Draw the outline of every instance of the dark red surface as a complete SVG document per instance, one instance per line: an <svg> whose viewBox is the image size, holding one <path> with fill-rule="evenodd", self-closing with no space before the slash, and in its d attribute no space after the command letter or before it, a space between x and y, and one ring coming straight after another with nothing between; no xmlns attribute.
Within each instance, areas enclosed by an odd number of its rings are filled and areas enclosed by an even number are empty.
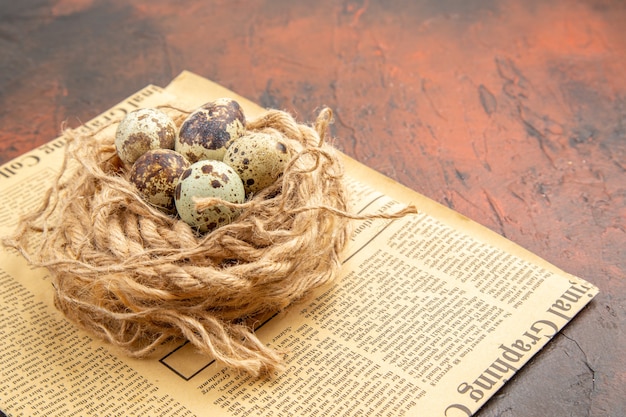
<svg viewBox="0 0 626 417"><path fill-rule="evenodd" d="M333 132L338 147L369 166L487 226L560 267L601 287L600 296L479 412L479 416L625 416L626 407L626 139L626 2L619 0L542 0L302 1L180 1L0 0L0 163L57 136L64 121L76 127L149 83L164 85L185 68L213 80L265 106L289 110L303 120L312 120L320 105L333 107L337 120Z"/></svg>

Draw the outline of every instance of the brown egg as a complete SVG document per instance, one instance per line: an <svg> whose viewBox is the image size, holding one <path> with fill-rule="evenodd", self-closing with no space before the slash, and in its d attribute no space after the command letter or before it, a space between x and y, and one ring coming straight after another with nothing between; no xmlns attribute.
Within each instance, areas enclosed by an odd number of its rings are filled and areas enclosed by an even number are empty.
<svg viewBox="0 0 626 417"><path fill-rule="evenodd" d="M175 214L176 211L174 197L174 191L180 176L191 164L181 155L177 152L167 149L155 149L146 152L136 160L131 169L130 174L130 181L134 184L141 195L147 202L155 206L168 214Z"/></svg>
<svg viewBox="0 0 626 417"><path fill-rule="evenodd" d="M229 98L221 98L204 105L189 115L181 125L174 149L187 158L191 163L201 160L222 160L224 154L230 143L244 133L246 123L243 111L237 101Z"/></svg>
<svg viewBox="0 0 626 417"><path fill-rule="evenodd" d="M175 141L177 134L176 124L164 113L157 109L151 108L133 110L127 114L117 127L115 139L115 143L117 154L126 166L130 167L142 154L151 149L163 148L166 149L174 149Z"/></svg>

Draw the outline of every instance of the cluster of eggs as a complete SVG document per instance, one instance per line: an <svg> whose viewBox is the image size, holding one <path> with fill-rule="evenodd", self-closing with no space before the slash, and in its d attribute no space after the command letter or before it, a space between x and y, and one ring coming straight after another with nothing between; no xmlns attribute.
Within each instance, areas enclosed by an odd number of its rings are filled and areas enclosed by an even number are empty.
<svg viewBox="0 0 626 417"><path fill-rule="evenodd" d="M281 175L289 159L289 153L287 145L268 133L247 131L244 113L238 102L228 98L222 98L205 104L191 113L178 128L166 114L155 108L139 109L128 113L118 126L115 137L115 148L120 159L129 170L129 178L144 200L168 214L177 215L184 221L201 232L208 232L231 222L238 215L237 211L223 205L216 205L202 211L196 209L195 198L214 197L233 203L242 203L252 195L275 182Z"/></svg>

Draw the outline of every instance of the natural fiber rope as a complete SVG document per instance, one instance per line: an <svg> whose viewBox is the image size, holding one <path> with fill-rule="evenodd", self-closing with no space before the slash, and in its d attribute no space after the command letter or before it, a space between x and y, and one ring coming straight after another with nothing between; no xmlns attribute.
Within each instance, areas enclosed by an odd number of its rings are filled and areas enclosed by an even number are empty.
<svg viewBox="0 0 626 417"><path fill-rule="evenodd" d="M332 113L324 108L313 127L299 124L286 112L270 111L247 125L248 131L262 131L281 137L295 153L280 180L237 208L243 209L237 220L204 236L198 234L182 221L164 214L144 202L127 179L116 156L113 137L81 136L69 131L67 154L60 174L47 194L42 208L22 219L13 237L4 241L5 245L16 248L33 265L49 268L55 290L55 305L72 321L136 357L147 356L166 340L186 339L198 349L226 365L256 376L273 372L280 367L283 356L257 339L253 327L255 318L263 314L277 312L335 279L340 265L340 254L350 234L350 219L364 217L349 214L342 177L343 171L335 150L325 142ZM415 211L409 207L397 213L375 217L394 218ZM40 242L37 248L27 247L31 235L39 235ZM206 199L197 203L199 208L226 202Z"/></svg>

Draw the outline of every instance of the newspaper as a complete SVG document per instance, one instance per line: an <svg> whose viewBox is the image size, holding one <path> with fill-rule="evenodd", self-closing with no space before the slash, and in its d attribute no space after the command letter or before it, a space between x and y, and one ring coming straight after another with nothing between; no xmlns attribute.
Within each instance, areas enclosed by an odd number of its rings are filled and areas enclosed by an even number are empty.
<svg viewBox="0 0 626 417"><path fill-rule="evenodd" d="M387 210L398 204L415 204L420 213L395 220L370 220L357 222L343 261L340 281L318 291L312 298L268 319L257 331L263 343L286 351L285 370L269 378L258 379L234 372L199 354L188 344L169 346L165 355L150 359L133 359L76 328L53 307L51 285L46 270L30 268L19 255L2 247L0 254L0 410L8 416L429 416L465 417L473 414L596 295L599 289L583 280L568 274L495 233L345 156L352 210L361 214ZM37 207L47 187L62 163L64 140L62 136L0 167L0 235L11 234L20 214ZM185 71L164 88L150 85L79 128L93 132L131 109L176 102L179 98L198 106L219 96L238 99L250 119L265 110L215 83Z"/></svg>

